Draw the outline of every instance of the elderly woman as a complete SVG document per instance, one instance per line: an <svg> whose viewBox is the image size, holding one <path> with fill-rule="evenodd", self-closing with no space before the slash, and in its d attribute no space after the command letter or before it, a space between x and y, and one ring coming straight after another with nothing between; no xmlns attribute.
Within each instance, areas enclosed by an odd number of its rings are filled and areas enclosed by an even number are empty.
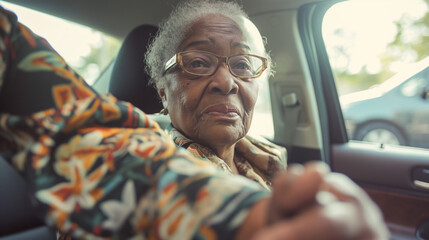
<svg viewBox="0 0 429 240"><path fill-rule="evenodd" d="M258 30L237 3L218 1L189 1L178 7L161 27L148 52L146 59L150 74L164 105L164 113L169 113L172 125L169 129L170 133L176 144L185 148L198 158L208 160L227 172L239 174L258 182L264 187L269 188L274 174L284 169L286 164L284 148L246 136L250 126L254 109L258 94L258 86L270 73L270 58L265 49L263 40Z"/></svg>
<svg viewBox="0 0 429 240"><path fill-rule="evenodd" d="M118 101L112 96L100 95L91 89L44 40L19 23L15 15L0 7L0 153L26 180L31 198L45 222L78 239L202 239L310 239L387 239L386 230L379 211L360 188L348 179L331 173L323 163L290 167L273 181L273 192L268 192L256 183L240 176L225 173L207 162L194 158L189 152L177 147L155 122L148 119L146 115L128 103ZM168 63L165 70L166 77L176 71L177 81L168 83L162 92L169 110L176 104L170 99L176 93L184 103L182 111L195 109L202 126L195 127L192 137L213 149L236 172L231 160L238 155L231 148L247 131L254 102L257 84L253 80L263 72L264 64L259 70L252 65L255 58L265 62L261 45L250 41L252 35L241 24L248 25L248 21L210 14L210 18L201 18L192 26L205 34L194 35L190 30L181 45L187 52L177 52L179 64L185 64L182 72ZM191 93L201 88L208 94L182 95L178 89ZM176 129L184 131L187 122L174 121ZM20 89L38 84L27 94L18 94ZM203 46L200 58L195 57L195 49ZM216 77L224 75L228 77L222 81ZM219 145L216 140L230 143ZM229 33L219 39L221 32ZM216 65L204 61L212 59ZM189 62L187 56L196 61ZM200 131L203 126L208 131ZM223 47L217 50L219 44Z"/></svg>

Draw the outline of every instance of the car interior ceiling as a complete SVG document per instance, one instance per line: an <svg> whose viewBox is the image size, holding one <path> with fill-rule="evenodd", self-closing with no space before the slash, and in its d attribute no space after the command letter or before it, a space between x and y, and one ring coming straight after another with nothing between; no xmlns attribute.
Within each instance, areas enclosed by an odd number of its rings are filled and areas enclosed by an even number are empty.
<svg viewBox="0 0 429 240"><path fill-rule="evenodd" d="M111 35L119 39L123 39L131 30L143 23L152 25L156 25L168 16L169 13L172 9L180 0L146 0L142 1L128 0L116 1L94 0L89 1L85 0L64 1L50 0L2 0L8 2L15 3L21 6L36 10L78 23L89 26ZM257 15L263 12L276 11L284 9L286 4L288 9L292 9L297 8L306 3L314 2L314 0L300 0L272 1L268 4L261 4L260 0L245 0L244 9L250 16ZM123 17L125 12L127 17Z"/></svg>
<svg viewBox="0 0 429 240"><path fill-rule="evenodd" d="M123 40L131 30L143 23L152 25L156 25L169 14L172 8L180 0L154 0L136 1L132 0L110 1L107 3L103 0L93 0L89 1L85 0L65 1L49 0L36 1L32 0L5 0L8 2L14 3L27 8L33 9L77 23L88 26L103 32L119 39Z"/></svg>

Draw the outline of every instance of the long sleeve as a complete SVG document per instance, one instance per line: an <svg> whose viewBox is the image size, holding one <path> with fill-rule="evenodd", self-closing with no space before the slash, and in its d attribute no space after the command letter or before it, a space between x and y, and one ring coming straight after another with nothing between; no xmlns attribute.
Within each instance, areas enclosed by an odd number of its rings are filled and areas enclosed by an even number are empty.
<svg viewBox="0 0 429 240"><path fill-rule="evenodd" d="M154 121L128 103L119 101L111 95L99 95L86 84L45 41L17 22L16 15L0 8L0 152L25 178L31 190L30 195L46 222L77 238L98 239L231 239L253 204L269 194L255 183L242 177L228 175L200 160L194 158L186 151L177 147Z"/></svg>

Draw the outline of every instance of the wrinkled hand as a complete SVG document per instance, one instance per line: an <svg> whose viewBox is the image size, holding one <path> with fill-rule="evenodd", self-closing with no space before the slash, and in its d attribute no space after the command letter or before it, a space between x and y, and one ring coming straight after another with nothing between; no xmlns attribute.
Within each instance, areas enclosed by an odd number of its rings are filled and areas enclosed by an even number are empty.
<svg viewBox="0 0 429 240"><path fill-rule="evenodd" d="M381 240L388 239L388 232L380 211L364 191L351 180L344 175L330 172L329 168L321 162L304 165L291 165L287 171L276 178L273 185L273 196L258 203L251 211L245 223L250 223L250 231L243 227L237 236L255 240L286 239L291 240L298 239L302 240L311 239L324 239L328 240L343 239Z"/></svg>

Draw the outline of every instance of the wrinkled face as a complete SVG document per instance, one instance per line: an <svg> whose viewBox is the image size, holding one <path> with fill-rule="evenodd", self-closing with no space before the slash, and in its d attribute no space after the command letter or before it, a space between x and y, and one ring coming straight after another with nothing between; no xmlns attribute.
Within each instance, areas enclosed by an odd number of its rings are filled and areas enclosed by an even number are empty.
<svg viewBox="0 0 429 240"><path fill-rule="evenodd" d="M241 79L232 75L225 64L221 63L215 73L210 76L196 76L185 73L178 67L174 70L169 72L167 87L160 90L160 94L169 112L173 126L189 138L204 145L214 148L220 145L231 145L246 135L251 123L253 111L258 94L258 83L265 74L255 79ZM190 26L190 30L181 44L178 51L200 50L210 52L220 56L229 56L237 54L252 54L264 56L265 52L261 37L255 26L249 21L244 19L238 23L222 15L208 15L201 18Z"/></svg>

